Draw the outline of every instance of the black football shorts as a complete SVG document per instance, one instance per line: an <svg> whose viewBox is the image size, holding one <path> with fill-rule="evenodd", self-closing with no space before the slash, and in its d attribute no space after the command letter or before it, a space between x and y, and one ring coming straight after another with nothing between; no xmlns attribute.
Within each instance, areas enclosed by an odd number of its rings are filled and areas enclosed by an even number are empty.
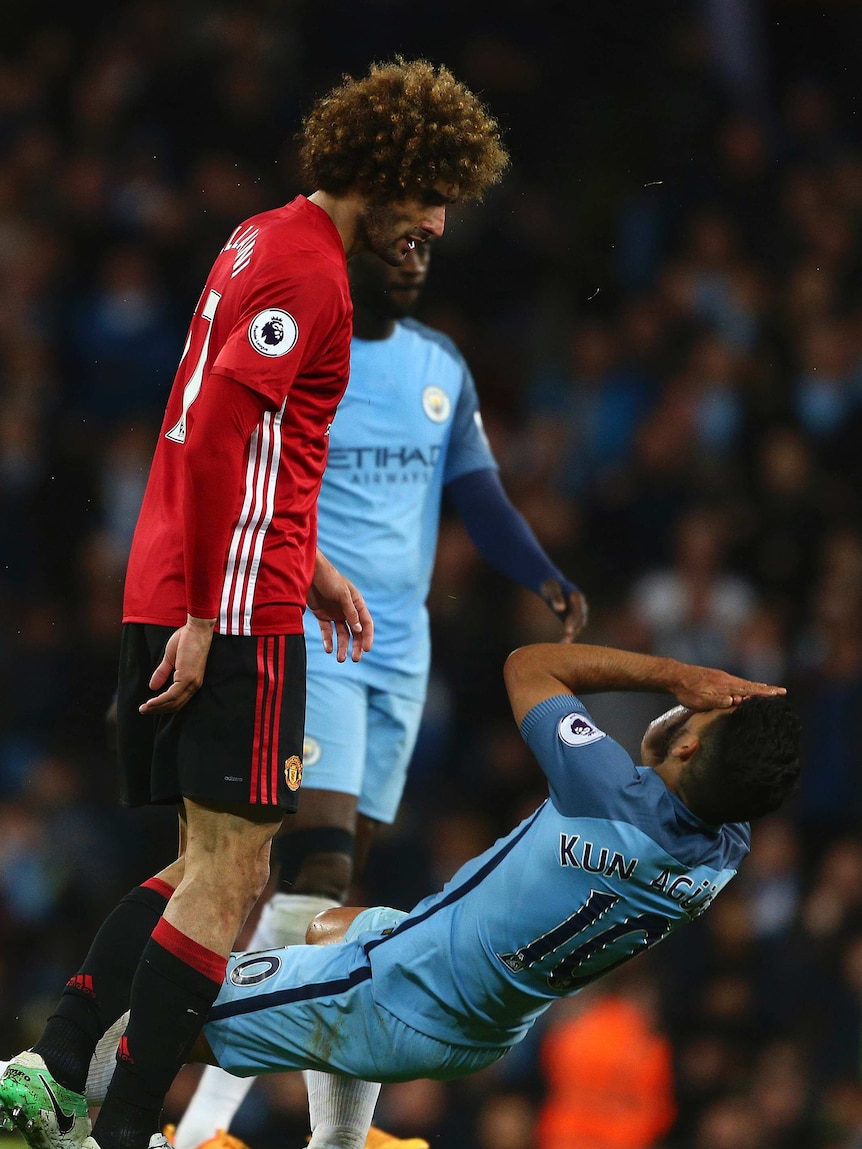
<svg viewBox="0 0 862 1149"><path fill-rule="evenodd" d="M147 685L175 628L129 622L123 626L117 700L117 731L121 802L127 806L179 802L183 796L203 805L244 805L262 810L272 806L273 814L295 812L301 778L305 712L306 662L304 635L230 636L214 635L202 687L180 711L157 717L139 714L138 707L155 693Z"/></svg>

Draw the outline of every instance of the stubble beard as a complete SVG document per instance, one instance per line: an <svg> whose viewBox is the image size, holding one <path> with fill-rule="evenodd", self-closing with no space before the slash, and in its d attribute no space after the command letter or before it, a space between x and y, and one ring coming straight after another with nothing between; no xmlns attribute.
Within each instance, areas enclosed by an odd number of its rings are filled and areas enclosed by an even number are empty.
<svg viewBox="0 0 862 1149"><path fill-rule="evenodd" d="M358 225L365 249L372 252L390 266L400 267L404 261L405 255L399 251L397 245L403 234L392 237L393 219L391 209L385 205L377 204L369 204L359 216Z"/></svg>

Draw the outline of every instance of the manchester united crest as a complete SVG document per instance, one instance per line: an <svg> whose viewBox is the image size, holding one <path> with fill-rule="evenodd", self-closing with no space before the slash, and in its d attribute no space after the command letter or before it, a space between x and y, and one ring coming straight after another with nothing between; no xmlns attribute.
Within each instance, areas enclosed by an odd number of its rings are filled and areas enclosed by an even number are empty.
<svg viewBox="0 0 862 1149"><path fill-rule="evenodd" d="M302 778L303 767L301 759L297 755L293 755L285 761L284 773L286 782L288 787L291 791L297 791L300 786Z"/></svg>

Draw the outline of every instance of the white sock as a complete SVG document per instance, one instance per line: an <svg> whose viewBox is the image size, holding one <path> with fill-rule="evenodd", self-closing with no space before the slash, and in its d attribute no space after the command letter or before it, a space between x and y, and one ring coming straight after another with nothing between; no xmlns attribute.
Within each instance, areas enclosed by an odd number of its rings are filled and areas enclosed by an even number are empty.
<svg viewBox="0 0 862 1149"><path fill-rule="evenodd" d="M216 1066L206 1066L196 1090L176 1130L172 1141L175 1149L194 1149L215 1135L219 1129L228 1130L235 1115L255 1080L255 1077L239 1078Z"/></svg>
<svg viewBox="0 0 862 1149"><path fill-rule="evenodd" d="M252 1077L238 1078L217 1067L208 1066L175 1132L174 1149L194 1149L215 1135L219 1129L228 1130L241 1104L256 1079ZM305 943L306 927L318 913L341 904L334 900L312 895L290 895L276 892L264 907L248 947L252 951Z"/></svg>
<svg viewBox="0 0 862 1149"><path fill-rule="evenodd" d="M89 1067L85 1090L85 1096L90 1106L102 1105L116 1066L116 1055L118 1044L128 1025L129 1014L127 1010L106 1032L97 1044Z"/></svg>
<svg viewBox="0 0 862 1149"><path fill-rule="evenodd" d="M315 916L325 910L340 906L339 902L322 896L276 892L263 908L253 937L248 949L267 949L300 944L305 944L306 929Z"/></svg>
<svg viewBox="0 0 862 1149"><path fill-rule="evenodd" d="M318 1071L305 1071L304 1076L308 1092L310 1122L312 1133L307 1149L363 1149L381 1087L379 1083L356 1080Z"/></svg>

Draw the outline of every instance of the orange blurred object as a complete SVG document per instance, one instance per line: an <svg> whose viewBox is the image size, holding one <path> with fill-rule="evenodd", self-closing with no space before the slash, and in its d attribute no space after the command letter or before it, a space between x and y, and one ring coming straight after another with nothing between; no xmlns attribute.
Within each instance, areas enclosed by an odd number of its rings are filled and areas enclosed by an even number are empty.
<svg viewBox="0 0 862 1149"><path fill-rule="evenodd" d="M627 997L607 994L586 1005L583 1010L551 1027L542 1042L541 1061L548 1092L538 1118L536 1137L537 1149L650 1149L673 1125L676 1114L673 1088L672 1053L669 1041L653 1028L651 1011Z"/></svg>

